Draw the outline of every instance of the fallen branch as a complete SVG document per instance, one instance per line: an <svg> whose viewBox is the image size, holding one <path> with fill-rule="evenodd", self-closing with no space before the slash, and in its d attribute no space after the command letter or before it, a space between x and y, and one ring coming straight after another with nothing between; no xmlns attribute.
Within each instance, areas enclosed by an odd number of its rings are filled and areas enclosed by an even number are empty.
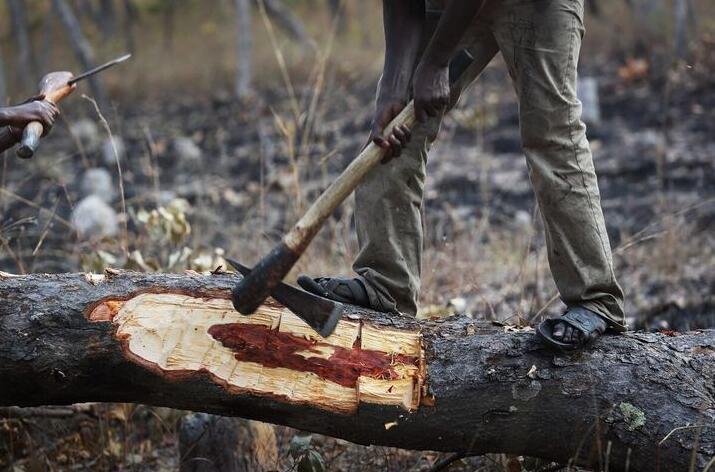
<svg viewBox="0 0 715 472"><path fill-rule="evenodd" d="M333 337L321 340L286 309L270 301L251 317L243 317L232 309L229 292L237 278L226 274L206 276L113 272L103 276L81 274L0 277L0 405L32 406L97 401L137 402L255 419L334 436L359 443L477 454L496 452L530 455L558 462L604 467L607 462L610 470L652 471L661 470L688 470L692 454L700 471L715 453L715 329L678 335L634 333L603 338L591 352L555 356L534 340L532 332L481 323L462 317L437 323L355 309L341 321Z"/></svg>

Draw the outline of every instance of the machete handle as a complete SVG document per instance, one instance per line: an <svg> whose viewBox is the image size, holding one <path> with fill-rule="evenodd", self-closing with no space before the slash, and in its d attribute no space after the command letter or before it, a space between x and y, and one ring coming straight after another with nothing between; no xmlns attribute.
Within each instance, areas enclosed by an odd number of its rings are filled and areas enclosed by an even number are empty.
<svg viewBox="0 0 715 472"><path fill-rule="evenodd" d="M68 85L68 81L74 76L71 72L62 71L49 73L42 78L39 86L40 94L45 96L45 100L56 104L74 91L77 85ZM44 128L40 122L37 121L28 123L23 131L20 145L15 153L21 158L26 159L32 158L39 145L39 142L44 132Z"/></svg>
<svg viewBox="0 0 715 472"><path fill-rule="evenodd" d="M324 222L344 200L348 197L371 170L383 159L385 150L371 141L362 151L316 200L302 217L282 239L280 243L253 268L234 288L232 292L233 305L241 314L248 315L254 313L292 268L322 226ZM402 125L412 128L416 122L414 101L410 101L385 129L385 135L389 135L396 126ZM473 61L466 51L462 51L450 64L450 81L453 85Z"/></svg>

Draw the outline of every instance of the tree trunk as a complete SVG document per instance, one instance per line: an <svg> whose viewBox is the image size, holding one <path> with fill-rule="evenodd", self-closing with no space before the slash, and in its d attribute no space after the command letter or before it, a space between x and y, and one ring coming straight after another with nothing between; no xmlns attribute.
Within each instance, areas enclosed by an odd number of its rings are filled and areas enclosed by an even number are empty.
<svg viewBox="0 0 715 472"><path fill-rule="evenodd" d="M97 23L102 35L102 39L105 41L111 38L114 34L116 30L116 13L113 0L100 0L98 23Z"/></svg>
<svg viewBox="0 0 715 472"><path fill-rule="evenodd" d="M193 413L184 417L181 422L179 437L180 472L266 472L277 470L280 459L274 426L261 422L201 413Z"/></svg>
<svg viewBox="0 0 715 472"><path fill-rule="evenodd" d="M691 39L697 36L696 32L697 26L695 21L695 17L692 11L692 6L689 0L674 0L673 6L674 36L673 41L676 58L683 60L691 60Z"/></svg>
<svg viewBox="0 0 715 472"><path fill-rule="evenodd" d="M163 0L163 35L164 47L167 52L173 51L174 24L175 18L176 4L176 0Z"/></svg>
<svg viewBox="0 0 715 472"><path fill-rule="evenodd" d="M81 28L80 24L68 3L64 0L53 0L53 5L59 19L69 36L72 47L82 68L88 70L94 66L94 54L92 49ZM106 104L106 95L99 76L95 75L87 79L94 98L100 104Z"/></svg>
<svg viewBox="0 0 715 472"><path fill-rule="evenodd" d="M38 65L38 70L43 71L48 71L48 60L52 51L52 47L54 32L54 19L55 15L53 9L50 7L47 11L43 20L42 33L42 40L39 51L37 63Z"/></svg>
<svg viewBox="0 0 715 472"><path fill-rule="evenodd" d="M18 58L18 78L21 84L25 85L29 82L33 89L38 79L35 75L36 70L33 52L29 34L25 6L25 2L20 0L8 0L7 3L10 16L13 36L15 38Z"/></svg>
<svg viewBox="0 0 715 472"><path fill-rule="evenodd" d="M255 0L256 3L262 2L266 12L289 36L305 45L311 44L311 41L307 34L303 25L280 0Z"/></svg>
<svg viewBox="0 0 715 472"><path fill-rule="evenodd" d="M4 106L7 102L8 97L7 92L7 86L5 68L5 64L2 56L0 53L0 106Z"/></svg>
<svg viewBox="0 0 715 472"><path fill-rule="evenodd" d="M236 94L239 99L243 99L247 97L251 94L252 61L252 51L253 43L252 38L251 15L251 6L248 0L235 0L236 12L237 54Z"/></svg>
<svg viewBox="0 0 715 472"><path fill-rule="evenodd" d="M132 0L124 0L124 32L126 48L128 52L134 54L135 52L135 27L139 20L139 13L137 7Z"/></svg>
<svg viewBox="0 0 715 472"><path fill-rule="evenodd" d="M493 452L520 454L618 471L690 470L702 470L715 453L715 329L681 334L633 333L607 336L586 352L557 355L541 347L532 331L477 322L463 316L430 323L356 308L348 310L331 338L321 339L286 309L270 300L249 318L238 314L231 305L230 290L239 277L226 274L206 275L143 274L112 271L103 276L83 274L0 276L0 405L30 406L95 401L136 402L254 419L339 437L358 443L477 454Z"/></svg>

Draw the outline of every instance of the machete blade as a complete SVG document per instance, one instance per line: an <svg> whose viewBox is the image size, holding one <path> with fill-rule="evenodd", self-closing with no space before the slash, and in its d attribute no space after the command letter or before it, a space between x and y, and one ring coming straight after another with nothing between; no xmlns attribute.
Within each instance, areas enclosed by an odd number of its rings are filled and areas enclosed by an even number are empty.
<svg viewBox="0 0 715 472"><path fill-rule="evenodd" d="M344 305L338 302L330 300L281 282L271 291L271 296L308 324L314 330L324 338L332 334L339 320L344 312ZM227 262L236 270L246 277L252 270L234 259L226 258Z"/></svg>
<svg viewBox="0 0 715 472"><path fill-rule="evenodd" d="M126 54L119 57L75 76L67 82L68 85L72 85L78 82L96 74L105 70L106 69L123 62L127 60L131 57L131 54Z"/></svg>

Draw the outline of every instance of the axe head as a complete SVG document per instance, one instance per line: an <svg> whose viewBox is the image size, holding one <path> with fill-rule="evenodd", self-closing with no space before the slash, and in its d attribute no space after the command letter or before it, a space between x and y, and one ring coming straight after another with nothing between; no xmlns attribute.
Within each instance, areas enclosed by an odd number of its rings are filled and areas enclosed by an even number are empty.
<svg viewBox="0 0 715 472"><path fill-rule="evenodd" d="M327 337L333 333L338 322L345 310L345 305L302 290L279 281L270 293L273 298L286 307L305 322L315 331L323 337ZM232 259L226 258L227 262L236 270L245 277L252 273L251 269Z"/></svg>

